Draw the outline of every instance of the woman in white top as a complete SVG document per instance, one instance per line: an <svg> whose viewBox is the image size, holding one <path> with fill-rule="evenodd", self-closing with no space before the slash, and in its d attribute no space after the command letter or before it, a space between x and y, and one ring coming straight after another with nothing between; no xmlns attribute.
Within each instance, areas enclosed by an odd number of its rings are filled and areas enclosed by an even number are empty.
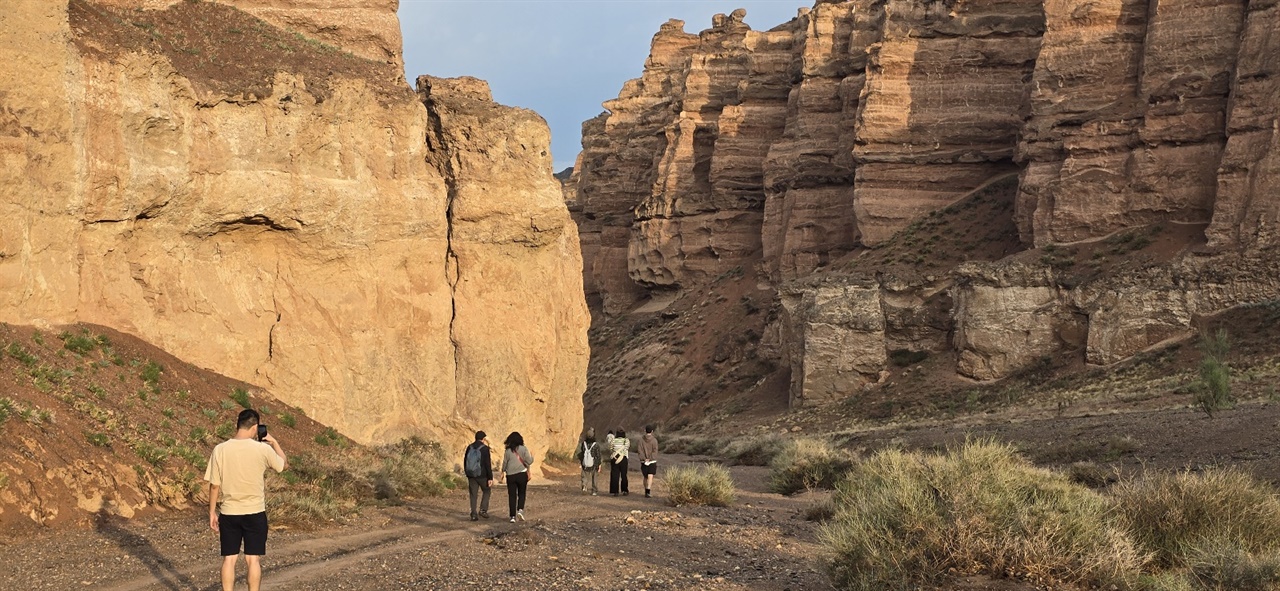
<svg viewBox="0 0 1280 591"><path fill-rule="evenodd" d="M610 494L616 496L620 493L625 496L629 494L628 477L628 458L630 450L630 445L624 430L619 429L610 445L611 462L610 485Z"/></svg>
<svg viewBox="0 0 1280 591"><path fill-rule="evenodd" d="M524 520L523 510L525 506L528 485L530 477L528 470L534 460L530 452L525 446L521 434L513 431L506 439L504 443L504 453L499 480L506 479L508 491L510 520L513 524L517 519Z"/></svg>

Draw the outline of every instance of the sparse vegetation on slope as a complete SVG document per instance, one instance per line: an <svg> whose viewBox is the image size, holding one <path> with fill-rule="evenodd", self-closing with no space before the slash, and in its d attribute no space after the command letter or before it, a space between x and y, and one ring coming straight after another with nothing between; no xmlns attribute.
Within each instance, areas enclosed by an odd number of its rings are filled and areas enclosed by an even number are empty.
<svg viewBox="0 0 1280 591"><path fill-rule="evenodd" d="M357 445L332 429L305 418L301 410L270 400L269 396L243 384L190 366L138 340L98 327L79 326L63 331L56 341L28 328L0 325L0 407L0 465L12 468L8 473L22 511L0 511L0 526L31 516L49 526L75 516L72 511L45 512L45 504L56 506L73 495L85 498L120 498L134 507L177 507L205 501L204 468L212 447L234 433L234 418L242 408L257 407L290 456L291 470L267 477L280 522L297 525L349 515L363 505L438 494L455 484L437 444L413 439L375 449ZM83 460L89 468L80 481L46 477L47 472L65 469L64 458ZM37 462L16 459L33 452L25 446L35 445ZM117 465L133 469L126 477L113 472Z"/></svg>

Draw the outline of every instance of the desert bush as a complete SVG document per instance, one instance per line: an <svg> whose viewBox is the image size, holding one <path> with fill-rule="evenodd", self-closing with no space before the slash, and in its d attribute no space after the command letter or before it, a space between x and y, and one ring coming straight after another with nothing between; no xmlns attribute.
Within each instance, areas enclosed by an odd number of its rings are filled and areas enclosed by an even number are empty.
<svg viewBox="0 0 1280 591"><path fill-rule="evenodd" d="M370 475L371 479L381 482L396 493L392 496L383 498L395 498L399 496L416 497L437 496L457 487L458 481L446 468L443 450L438 443L425 441L415 436L396 443L378 447L375 451L382 461L381 467Z"/></svg>
<svg viewBox="0 0 1280 591"><path fill-rule="evenodd" d="M392 444L371 448L350 447L321 457L304 452L289 457L289 468L278 479L270 479L270 492L267 497L273 520L297 526L305 526L353 514L363 505L378 501L397 501L403 498L418 498L440 495L459 486L458 478L449 473L442 449L439 444L414 437Z"/></svg>
<svg viewBox="0 0 1280 591"><path fill-rule="evenodd" d="M1093 489L1100 489L1116 482L1118 478L1114 469L1108 469L1092 462L1076 462L1071 465L1068 471L1068 476L1071 482L1083 485Z"/></svg>
<svg viewBox="0 0 1280 591"><path fill-rule="evenodd" d="M825 440L803 438L788 441L770 463L769 488L775 492L786 494L812 489L834 489L839 478L852 467L852 459L848 454Z"/></svg>
<svg viewBox="0 0 1280 591"><path fill-rule="evenodd" d="M1194 562L1204 560L1206 549L1212 550L1209 555L1222 557L1224 548L1237 548L1243 552L1260 555L1280 550L1280 501L1271 487L1238 470L1216 469L1200 473L1152 474L1140 479L1123 482L1114 487L1113 494L1117 511L1127 529L1143 551L1151 553L1156 565L1169 568L1192 567Z"/></svg>
<svg viewBox="0 0 1280 591"><path fill-rule="evenodd" d="M1230 369L1225 360L1230 350L1230 341L1226 331L1221 329L1212 335L1204 335L1201 340L1200 347L1204 355L1200 367L1200 380L1195 389L1195 403L1211 417L1214 411L1235 407L1235 400L1231 390L1231 382Z"/></svg>
<svg viewBox="0 0 1280 591"><path fill-rule="evenodd" d="M782 452L787 442L783 437L776 435L766 435L754 437L746 437L734 440L725 449L725 459L736 465L766 466L777 456Z"/></svg>
<svg viewBox="0 0 1280 591"><path fill-rule="evenodd" d="M808 505L803 511L803 516L806 521L828 521L834 517L836 510L833 497L829 496L821 500Z"/></svg>
<svg viewBox="0 0 1280 591"><path fill-rule="evenodd" d="M718 464L706 464L693 466L681 466L670 469L665 479L670 501L673 505L698 505L727 506L733 503L736 498L734 484L727 468Z"/></svg>
<svg viewBox="0 0 1280 591"><path fill-rule="evenodd" d="M285 426L289 428L296 428L296 417L292 414L288 412L283 412L279 418L281 423Z"/></svg>
<svg viewBox="0 0 1280 591"><path fill-rule="evenodd" d="M229 396L233 401L243 408L247 409L251 408L248 391L242 388L236 387L238 388L233 388L232 392Z"/></svg>
<svg viewBox="0 0 1280 591"><path fill-rule="evenodd" d="M1280 588L1280 555L1275 552L1251 553L1229 542L1220 540L1197 545L1188 556L1191 576L1202 588L1212 590L1251 591L1273 591Z"/></svg>
<svg viewBox="0 0 1280 591"><path fill-rule="evenodd" d="M949 575L985 574L996 577L1019 577L1040 586L1122 583L1137 573L1144 560L1112 515L1108 501L1098 493L1069 482L1064 475L1034 467L1009 446L986 441L970 442L939 456L886 450L855 466L837 488L835 497L836 515L819 533L829 552L828 569L834 583L841 589L913 589L940 581Z"/></svg>
<svg viewBox="0 0 1280 591"><path fill-rule="evenodd" d="M663 442L662 450L667 453L677 453L691 455L707 455L715 452L718 444L716 439L701 437L692 437L681 436L669 438Z"/></svg>

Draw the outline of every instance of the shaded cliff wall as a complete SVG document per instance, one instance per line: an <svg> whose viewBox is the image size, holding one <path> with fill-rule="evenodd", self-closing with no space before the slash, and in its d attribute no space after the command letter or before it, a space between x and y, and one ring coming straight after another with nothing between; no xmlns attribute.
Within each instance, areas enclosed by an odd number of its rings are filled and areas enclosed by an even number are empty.
<svg viewBox="0 0 1280 591"><path fill-rule="evenodd" d="M22 67L0 73L1 128L0 315L13 324L91 322L133 333L185 359L265 388L361 442L379 442L420 434L454 446L470 441L472 430L522 430L536 450L572 446L581 417L589 318L580 292L577 235L551 176L546 124L530 112L495 105L472 82L425 84L417 96L404 85L396 65L359 58L304 39L223 4L181 2L163 11L123 12L77 0L68 7L34 3L0 17L0 42ZM289 50L255 55L257 41L299 39ZM370 2L367 9L390 10L394 3Z"/></svg>

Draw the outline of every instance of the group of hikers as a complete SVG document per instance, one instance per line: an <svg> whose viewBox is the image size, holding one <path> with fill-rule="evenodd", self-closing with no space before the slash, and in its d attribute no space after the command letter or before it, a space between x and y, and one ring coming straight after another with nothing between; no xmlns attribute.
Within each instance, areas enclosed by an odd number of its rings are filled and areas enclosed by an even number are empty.
<svg viewBox="0 0 1280 591"><path fill-rule="evenodd" d="M265 470L281 472L287 467L287 457L280 445L261 423L259 412L247 408L237 415L235 436L213 448L204 477L209 485L209 527L219 535L222 560L220 571L221 588L230 591L233 587L238 556L244 550L249 591L258 591L261 580L261 558L265 553L268 531L265 498ZM597 495L596 477L607 459L610 466L610 494L628 495L628 464L631 444L623 430L609 431L602 446L595 441L595 428L588 428L573 455L582 468L581 487L583 494ZM507 483L510 521L523 520L531 466L534 460L519 432L511 432L504 441L498 481ZM469 482L471 519L487 518L491 487L493 483L493 466L486 433L477 431L474 441L464 452L464 470ZM658 444L650 425L637 446L646 497L650 497L654 477L657 471ZM478 508L477 501L482 491L483 495Z"/></svg>
<svg viewBox="0 0 1280 591"><path fill-rule="evenodd" d="M609 491L612 496L629 495L629 458L632 444L622 429L608 431L602 445L596 441L594 428L588 428L577 445L573 458L581 468L581 490L583 494L598 495L597 477L607 459L610 468ZM534 460L519 432L512 432L503 443L503 457L499 470L498 483L506 479L508 493L509 519L512 523L523 520L529 480L529 469ZM486 432L477 430L474 442L466 447L463 456L463 468L468 482L471 521L488 517L491 488L494 483L492 458ZM651 425L645 427L645 433L637 447L646 498L652 497L652 484L657 471L658 443Z"/></svg>

